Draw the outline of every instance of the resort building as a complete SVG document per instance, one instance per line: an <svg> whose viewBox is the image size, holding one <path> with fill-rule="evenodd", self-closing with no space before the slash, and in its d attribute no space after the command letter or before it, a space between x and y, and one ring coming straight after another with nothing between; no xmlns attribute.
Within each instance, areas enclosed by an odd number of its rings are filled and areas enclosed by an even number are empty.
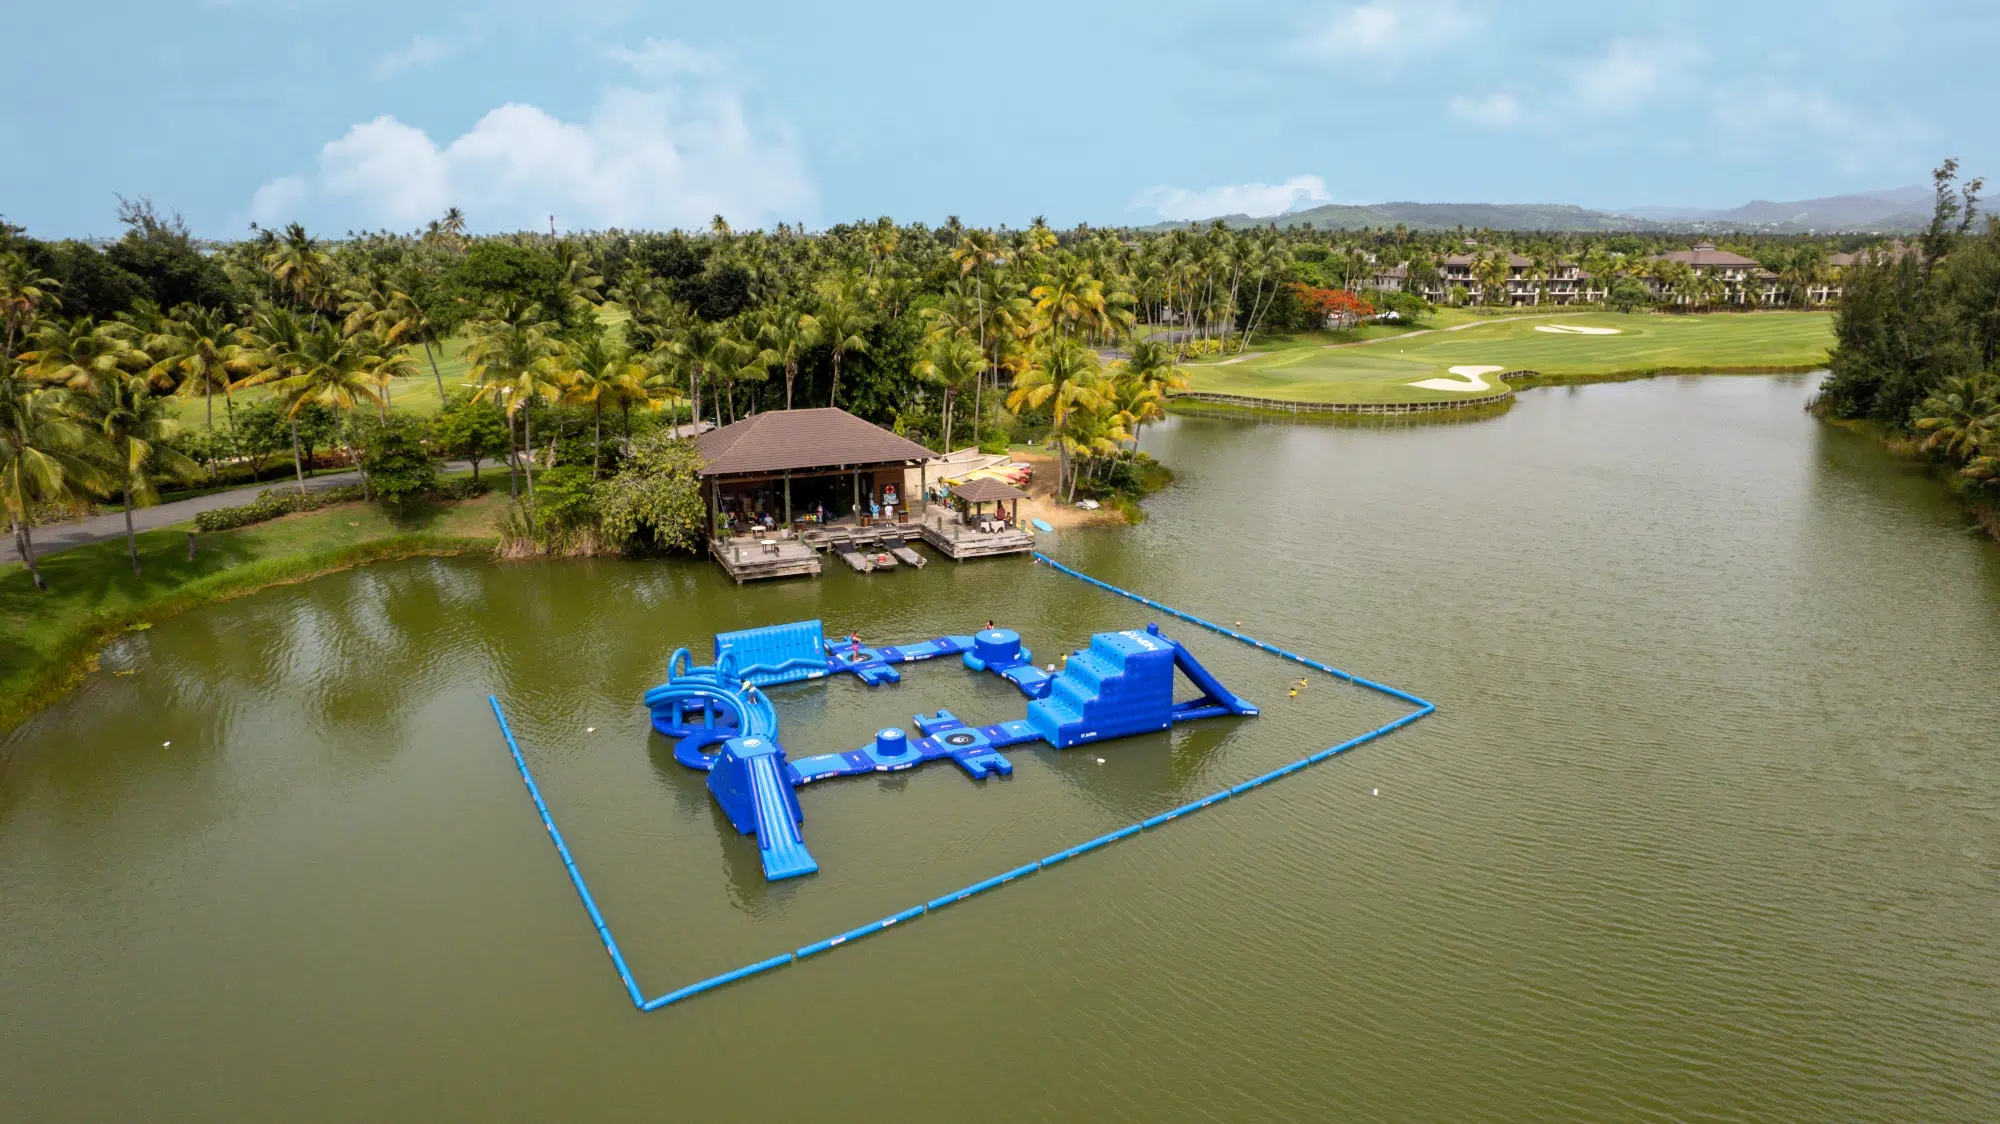
<svg viewBox="0 0 2000 1124"><path fill-rule="evenodd" d="M1533 259L1507 253L1508 271L1502 303L1511 306L1567 305L1600 301L1606 293L1575 263L1559 261L1550 264L1547 276L1537 275ZM1437 281L1411 283L1407 261L1388 268L1379 268L1369 277L1373 287L1384 292L1412 291L1435 304L1450 303L1455 290L1463 289L1466 303L1488 304L1484 281L1478 275L1479 255L1467 253L1447 256L1439 261Z"/></svg>
<svg viewBox="0 0 2000 1124"><path fill-rule="evenodd" d="M1722 302L1735 305L1774 305L1784 303L1784 295L1777 276L1755 260L1729 251L1718 250L1712 243L1702 242L1690 250L1667 252L1647 260L1685 265L1696 278L1714 278L1722 284ZM1690 303L1694 298L1692 294L1677 291L1673 285L1654 275L1648 275L1643 279L1656 299L1670 300L1677 304Z"/></svg>

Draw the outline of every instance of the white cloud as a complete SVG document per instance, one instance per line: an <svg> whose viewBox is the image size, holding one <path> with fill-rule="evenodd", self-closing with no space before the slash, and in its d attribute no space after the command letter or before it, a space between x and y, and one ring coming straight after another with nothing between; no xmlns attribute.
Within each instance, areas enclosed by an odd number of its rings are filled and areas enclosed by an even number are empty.
<svg viewBox="0 0 2000 1124"><path fill-rule="evenodd" d="M636 49L616 45L606 51L606 56L614 62L627 66L641 79L659 80L679 75L702 75L714 73L719 67L715 57L678 41L648 38Z"/></svg>
<svg viewBox="0 0 2000 1124"><path fill-rule="evenodd" d="M1250 183L1215 187L1198 191L1185 188L1161 185L1148 188L1132 204L1132 208L1151 208L1164 219L1176 221L1196 220L1237 213L1258 217L1277 215L1297 208L1302 204L1327 202L1331 199L1322 176L1300 174L1280 184Z"/></svg>
<svg viewBox="0 0 2000 1124"><path fill-rule="evenodd" d="M1777 141L1817 140L1830 146L1831 159L1843 172L1858 173L1899 161L1934 138L1934 131L1924 124L1900 115L1890 120L1846 105L1818 90L1784 86L1768 79L1722 88L1713 95L1713 119L1748 143L1761 144Z"/></svg>
<svg viewBox="0 0 2000 1124"><path fill-rule="evenodd" d="M1676 38L1650 42L1625 38L1613 41L1602 55L1584 62L1575 72L1575 106L1587 113L1603 115L1622 114L1645 107L1657 98L1685 89L1691 71L1702 62L1702 52L1691 43Z"/></svg>
<svg viewBox="0 0 2000 1124"><path fill-rule="evenodd" d="M462 135L441 143L423 130L387 115L354 126L320 149L315 175L277 178L258 190L251 215L262 223L309 209L322 223L409 228L459 205L479 230L542 229L552 213L562 228L701 226L718 213L740 228L805 218L816 206L816 191L792 140L782 129L752 125L740 96L717 79L684 79L608 89L583 121L565 121L535 106L513 102L491 110ZM707 57L675 44L670 51L651 41L632 55L655 67L674 63L683 75Z"/></svg>
<svg viewBox="0 0 2000 1124"><path fill-rule="evenodd" d="M1456 0L1373 0L1342 8L1314 24L1300 46L1308 54L1331 60L1366 60L1390 63L1445 45L1459 38L1475 24L1475 18Z"/></svg>
<svg viewBox="0 0 2000 1124"><path fill-rule="evenodd" d="M452 46L440 37L419 34L413 36L407 45L380 55L371 68L371 74L377 81L389 79L404 72L421 68L443 60L454 53Z"/></svg>
<svg viewBox="0 0 2000 1124"><path fill-rule="evenodd" d="M1523 114L1520 102L1513 94L1501 90L1480 96L1456 95L1449 100L1449 109L1453 116L1470 123L1490 128L1508 128L1519 122Z"/></svg>
<svg viewBox="0 0 2000 1124"><path fill-rule="evenodd" d="M298 217L298 209L310 190L304 177L293 175L272 180L261 186L253 195L249 209L250 218L261 225L268 226L280 225Z"/></svg>

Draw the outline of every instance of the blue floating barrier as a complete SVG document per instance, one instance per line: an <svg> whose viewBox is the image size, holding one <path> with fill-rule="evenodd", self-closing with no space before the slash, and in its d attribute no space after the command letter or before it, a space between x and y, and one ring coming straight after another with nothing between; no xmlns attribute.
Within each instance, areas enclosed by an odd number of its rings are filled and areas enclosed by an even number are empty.
<svg viewBox="0 0 2000 1124"><path fill-rule="evenodd" d="M709 978L640 1004L642 1010L651 1011L680 1001L727 984L789 964L795 958L790 954L784 954Z"/></svg>
<svg viewBox="0 0 2000 1124"><path fill-rule="evenodd" d="M594 902L586 883L575 865L532 776L496 696L489 694L489 703L526 787L548 833L554 842L575 888L602 940L635 1006L644 1007L643 994Z"/></svg>
<svg viewBox="0 0 2000 1124"><path fill-rule="evenodd" d="M997 888L1017 878L1034 873L1040 869L1040 863L1031 863L1007 872L978 882L964 888L931 900L926 905L925 909L935 909L961 901L973 895Z"/></svg>

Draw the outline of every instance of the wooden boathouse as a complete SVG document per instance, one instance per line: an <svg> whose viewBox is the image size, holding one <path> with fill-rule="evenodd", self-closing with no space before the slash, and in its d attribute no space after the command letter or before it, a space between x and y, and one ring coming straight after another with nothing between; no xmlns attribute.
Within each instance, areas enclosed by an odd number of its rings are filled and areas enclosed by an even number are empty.
<svg viewBox="0 0 2000 1124"><path fill-rule="evenodd" d="M705 463L700 472L708 515L709 553L737 581L821 573L819 550L860 545L883 548L877 557L899 558L904 537L916 538L915 520L921 519L927 486L926 467L936 456L929 449L835 407L764 412L701 435L694 443ZM917 470L917 488L909 488L907 473Z"/></svg>

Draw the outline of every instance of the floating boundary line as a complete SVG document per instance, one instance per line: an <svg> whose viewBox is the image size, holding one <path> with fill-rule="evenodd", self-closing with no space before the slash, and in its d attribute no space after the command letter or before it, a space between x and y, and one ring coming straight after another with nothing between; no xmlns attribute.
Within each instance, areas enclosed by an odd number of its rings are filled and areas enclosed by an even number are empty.
<svg viewBox="0 0 2000 1124"><path fill-rule="evenodd" d="M1380 727L1249 780L1021 866L820 941L697 982L646 1000L572 857L521 752L497 697L489 694L489 702L525 786L583 904L634 1005L642 1012L653 1011L714 989L835 949L1060 863L1168 823L1372 741L1435 712L1436 705L1415 695L1354 675L1320 661L1305 657L1102 581L1060 563L1038 550L1032 557L1058 571L1191 624L1353 684L1413 704L1417 709Z"/></svg>

